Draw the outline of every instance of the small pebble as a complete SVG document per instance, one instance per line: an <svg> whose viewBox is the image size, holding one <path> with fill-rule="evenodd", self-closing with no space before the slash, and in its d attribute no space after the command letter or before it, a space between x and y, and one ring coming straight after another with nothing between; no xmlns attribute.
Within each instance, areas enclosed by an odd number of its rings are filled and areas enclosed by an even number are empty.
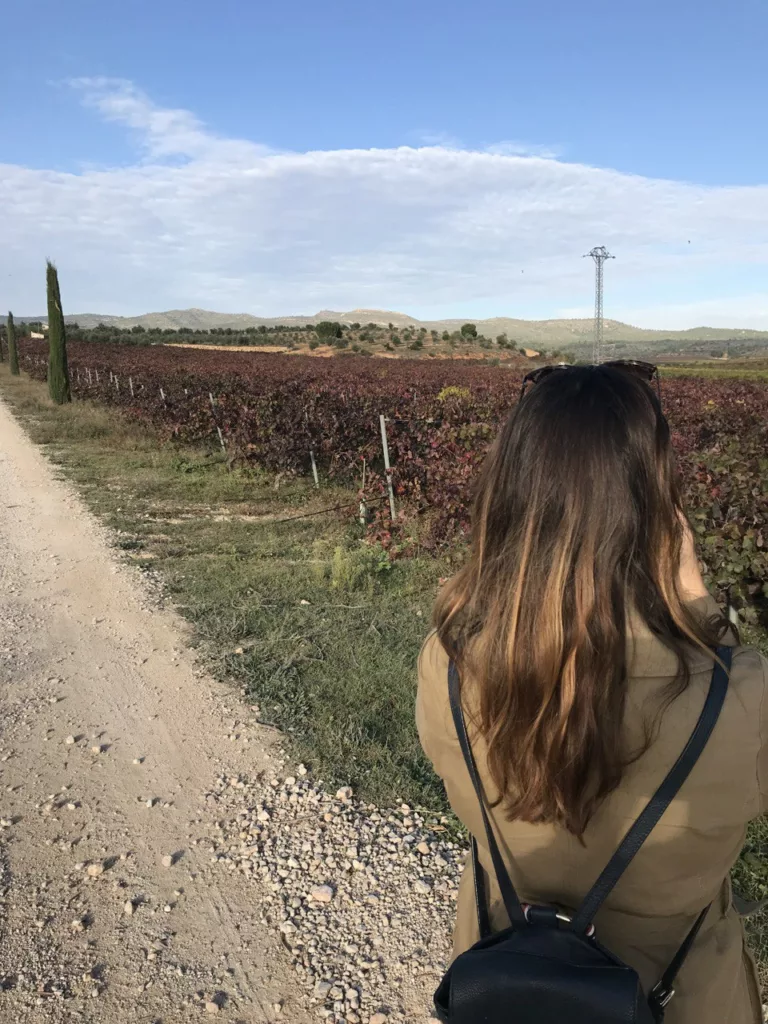
<svg viewBox="0 0 768 1024"><path fill-rule="evenodd" d="M325 903L330 903L334 895L333 889L327 885L320 885L312 888L310 892L310 898L316 902Z"/></svg>

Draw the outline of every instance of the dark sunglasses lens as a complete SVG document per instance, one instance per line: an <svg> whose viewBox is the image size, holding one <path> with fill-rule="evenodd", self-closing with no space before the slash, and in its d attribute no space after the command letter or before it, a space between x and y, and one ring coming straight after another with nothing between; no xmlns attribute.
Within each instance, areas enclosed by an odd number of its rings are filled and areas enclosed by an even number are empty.
<svg viewBox="0 0 768 1024"><path fill-rule="evenodd" d="M526 383L537 384L555 371L559 367L553 366L544 366L530 372L525 376L524 381Z"/></svg>
<svg viewBox="0 0 768 1024"><path fill-rule="evenodd" d="M604 364L604 365L630 373L646 381L651 381L657 373L657 369L655 365L639 361L614 361Z"/></svg>

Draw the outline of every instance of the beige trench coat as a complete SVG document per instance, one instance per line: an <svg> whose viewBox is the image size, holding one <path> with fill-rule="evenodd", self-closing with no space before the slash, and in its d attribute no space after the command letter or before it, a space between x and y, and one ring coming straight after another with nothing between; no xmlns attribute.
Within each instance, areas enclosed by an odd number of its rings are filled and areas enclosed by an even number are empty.
<svg viewBox="0 0 768 1024"><path fill-rule="evenodd" d="M666 1024L756 1024L764 1019L755 965L745 943L742 922L732 904L728 875L743 845L747 823L768 809L768 663L756 650L735 649L729 690L720 718L699 763L595 919L599 941L637 970L647 992L655 985L703 906L715 901L676 984L676 994L668 1006ZM619 789L606 799L587 829L584 846L559 827L507 821L497 808L492 815L502 851L521 900L532 903L550 902L573 908L578 905L685 745L702 707L710 681L712 664L703 653L692 652L690 662L693 674L690 688L665 712L657 741L627 772ZM492 872L479 809L452 724L447 687L448 658L435 633L426 640L419 661L417 723L422 745L444 783L453 810L477 840L489 887L493 930L509 924ZM675 657L642 625L633 621L626 720L627 734L632 744L641 742L643 719L675 672ZM471 946L479 937L469 868L461 880L454 940L454 956ZM468 726L486 795L496 796L487 772L483 740ZM704 613L717 610L713 600L703 599L694 603ZM471 685L465 698L471 711Z"/></svg>

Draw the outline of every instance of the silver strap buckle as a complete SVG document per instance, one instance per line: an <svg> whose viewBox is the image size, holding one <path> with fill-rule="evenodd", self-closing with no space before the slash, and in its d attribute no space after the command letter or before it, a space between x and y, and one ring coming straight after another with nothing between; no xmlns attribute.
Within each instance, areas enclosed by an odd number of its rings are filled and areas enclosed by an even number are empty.
<svg viewBox="0 0 768 1024"><path fill-rule="evenodd" d="M675 995L675 989L664 990L660 983L653 989L651 994L655 1003L659 1008L664 1009Z"/></svg>
<svg viewBox="0 0 768 1024"><path fill-rule="evenodd" d="M567 924L572 923L572 917L565 913L557 909L556 914L557 920ZM530 904L522 904L522 907L526 921L530 922L530 918L529 913L532 908ZM587 937L592 938L595 934L595 927L593 923L589 927L586 933Z"/></svg>

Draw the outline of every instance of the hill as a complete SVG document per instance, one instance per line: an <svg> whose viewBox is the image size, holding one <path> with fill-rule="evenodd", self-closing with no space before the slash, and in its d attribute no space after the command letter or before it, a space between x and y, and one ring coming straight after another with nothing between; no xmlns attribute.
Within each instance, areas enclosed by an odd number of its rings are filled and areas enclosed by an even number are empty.
<svg viewBox="0 0 768 1024"><path fill-rule="evenodd" d="M86 313L67 315L66 320L89 329L101 323L123 329L141 326L146 329L206 331L211 329L244 331L249 328L282 326L300 328L328 320L350 325L392 325L396 329L413 328L453 332L461 327L465 319L421 320L396 311L361 309L346 311L322 310L313 315L294 315L266 318L245 314L222 313L193 308L145 314L129 317ZM609 319L604 321L604 334L606 342L615 346L616 355L677 355L710 357L721 354L727 346L733 355L745 355L768 350L768 331L708 327L704 326L681 331L649 330ZM593 319L564 319L530 320L506 317L473 320L480 334L492 339L503 334L521 346L550 350L556 349L584 355L592 345ZM17 319L38 320L46 318L38 316Z"/></svg>

